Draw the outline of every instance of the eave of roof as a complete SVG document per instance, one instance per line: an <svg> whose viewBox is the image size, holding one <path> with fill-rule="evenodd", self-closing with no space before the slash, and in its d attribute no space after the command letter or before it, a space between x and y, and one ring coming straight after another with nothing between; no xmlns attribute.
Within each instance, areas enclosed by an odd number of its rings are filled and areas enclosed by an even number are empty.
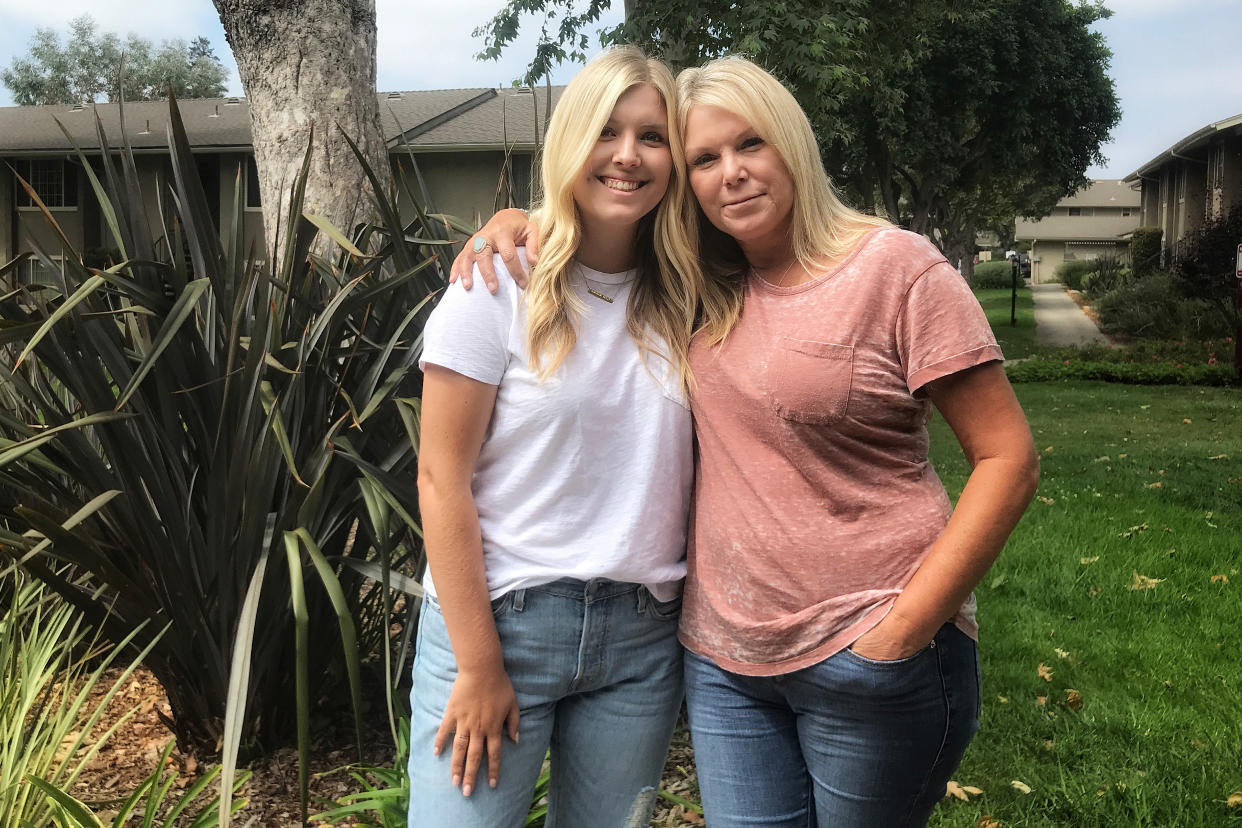
<svg viewBox="0 0 1242 828"><path fill-rule="evenodd" d="M1127 176L1123 180L1128 182L1137 180L1147 176L1156 169L1179 155L1195 148L1201 143L1211 136L1242 124L1242 113L1206 126L1189 135L1173 145Z"/></svg>

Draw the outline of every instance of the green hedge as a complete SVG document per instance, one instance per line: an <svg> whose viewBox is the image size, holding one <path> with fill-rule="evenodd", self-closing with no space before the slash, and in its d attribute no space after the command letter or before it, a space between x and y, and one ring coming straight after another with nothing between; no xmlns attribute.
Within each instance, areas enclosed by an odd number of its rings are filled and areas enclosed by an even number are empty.
<svg viewBox="0 0 1242 828"><path fill-rule="evenodd" d="M1232 386L1240 385L1232 364L1215 364L1174 365L1154 362L1149 364L1104 362L1068 359L1064 360L1040 356L1008 364L1004 367L1011 382L1035 382L1065 380L1092 380L1130 384Z"/></svg>
<svg viewBox="0 0 1242 828"><path fill-rule="evenodd" d="M1012 284L1012 266L1008 260L981 262L974 266L974 274L967 280L972 289L1010 288Z"/></svg>
<svg viewBox="0 0 1242 828"><path fill-rule="evenodd" d="M1157 227L1140 227L1133 232L1130 241L1130 256L1131 266L1136 276L1143 276L1158 268L1161 250L1162 230Z"/></svg>
<svg viewBox="0 0 1242 828"><path fill-rule="evenodd" d="M1055 272L1055 280L1074 290L1082 290L1087 276L1098 271L1099 265L1098 260L1070 260L1058 265Z"/></svg>
<svg viewBox="0 0 1242 828"><path fill-rule="evenodd" d="M1208 339L1227 336L1232 333L1224 315L1210 301L1183 297L1176 281L1170 274L1158 271L1124 284L1100 296L1094 305L1099 315L1101 327L1106 333L1146 339Z"/></svg>

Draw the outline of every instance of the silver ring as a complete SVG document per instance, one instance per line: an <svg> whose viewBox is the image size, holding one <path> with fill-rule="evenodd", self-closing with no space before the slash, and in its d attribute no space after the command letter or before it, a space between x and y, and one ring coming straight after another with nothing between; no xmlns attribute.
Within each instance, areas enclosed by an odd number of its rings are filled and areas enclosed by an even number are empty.
<svg viewBox="0 0 1242 828"><path fill-rule="evenodd" d="M472 245L473 250L476 254L481 252L486 249L491 247L490 243L483 236L475 236Z"/></svg>

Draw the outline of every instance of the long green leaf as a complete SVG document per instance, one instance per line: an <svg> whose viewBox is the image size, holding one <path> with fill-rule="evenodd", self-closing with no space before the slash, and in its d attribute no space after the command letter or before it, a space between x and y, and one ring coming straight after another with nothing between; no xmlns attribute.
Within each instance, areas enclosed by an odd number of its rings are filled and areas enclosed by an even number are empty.
<svg viewBox="0 0 1242 828"><path fill-rule="evenodd" d="M182 324L193 311L199 299L210 284L207 279L199 279L188 284L181 294L161 327L149 353L145 356L117 401L115 409L119 410L126 404L176 335Z"/></svg>
<svg viewBox="0 0 1242 828"><path fill-rule="evenodd" d="M104 282L103 277L96 275L84 282L71 296L67 297L58 309L51 315L31 338L20 354L14 366L15 370L43 339L56 323L70 313L72 309L85 300Z"/></svg>

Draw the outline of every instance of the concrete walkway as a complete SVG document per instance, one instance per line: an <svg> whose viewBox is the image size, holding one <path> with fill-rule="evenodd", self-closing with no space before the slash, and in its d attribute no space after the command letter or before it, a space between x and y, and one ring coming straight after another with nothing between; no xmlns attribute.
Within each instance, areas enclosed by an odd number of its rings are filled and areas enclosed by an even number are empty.
<svg viewBox="0 0 1242 828"><path fill-rule="evenodd" d="M1040 344L1056 346L1069 346L1089 344L1108 344L1108 340L1099 330L1094 323L1068 295L1062 284L1041 284L1031 286L1034 303L1034 315L1036 327L1036 337Z"/></svg>

